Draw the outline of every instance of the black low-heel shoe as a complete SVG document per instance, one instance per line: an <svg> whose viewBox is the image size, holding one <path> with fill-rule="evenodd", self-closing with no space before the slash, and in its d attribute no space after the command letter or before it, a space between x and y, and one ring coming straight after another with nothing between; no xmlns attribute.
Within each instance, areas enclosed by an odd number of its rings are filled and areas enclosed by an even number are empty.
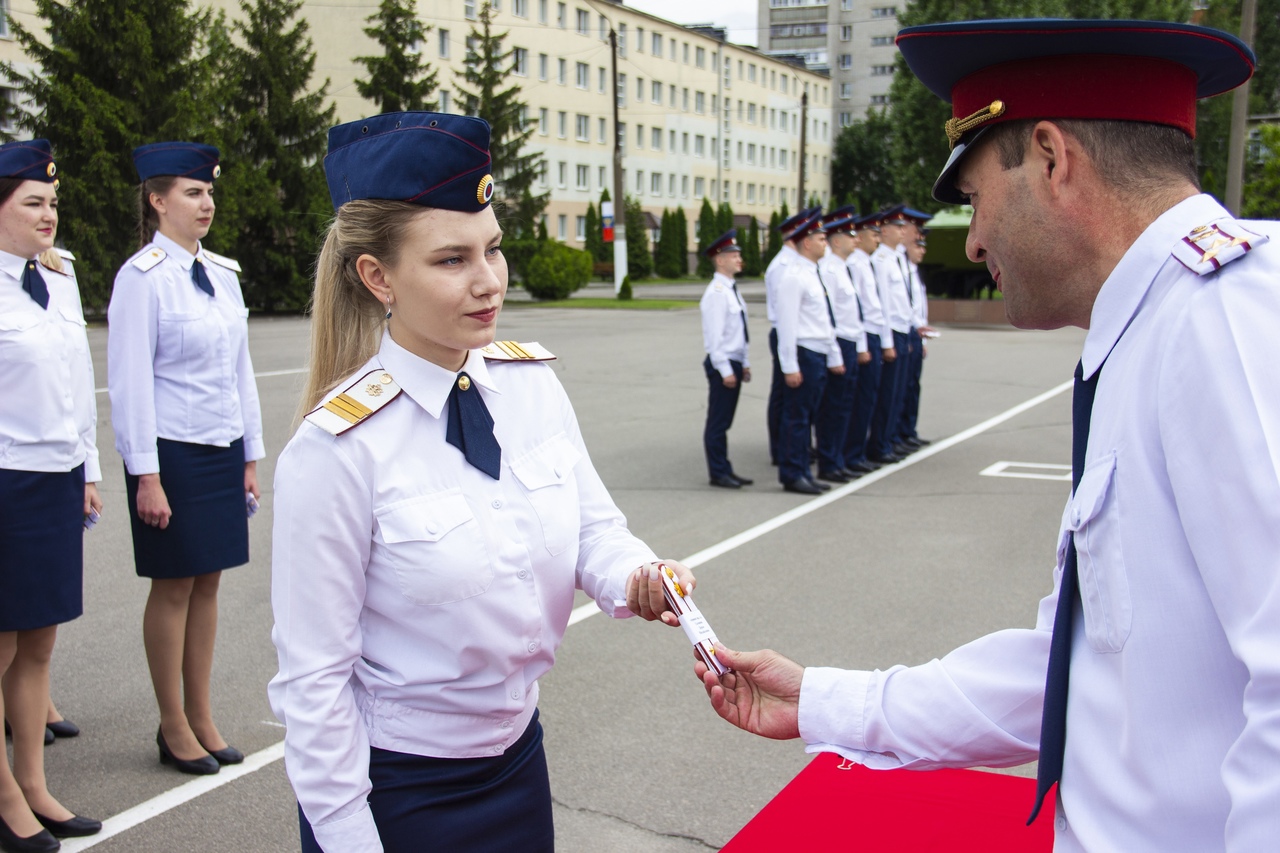
<svg viewBox="0 0 1280 853"><path fill-rule="evenodd" d="M65 821L57 821L33 811L34 816L51 834L58 838L83 837L95 835L102 830L103 822L79 816L74 816L70 819Z"/></svg>
<svg viewBox="0 0 1280 853"><path fill-rule="evenodd" d="M180 772L192 775L212 775L219 772L220 766L218 762L211 754L194 760L184 760L173 755L164 739L162 731L158 729L156 738L161 764L171 764Z"/></svg>
<svg viewBox="0 0 1280 853"><path fill-rule="evenodd" d="M219 765L233 765L242 763L246 757L241 751L229 745L221 750L213 750L206 747L206 751L216 760Z"/></svg>
<svg viewBox="0 0 1280 853"><path fill-rule="evenodd" d="M61 844L47 829L43 829L34 835L26 837L18 837L1 818L0 821L0 848L9 853L51 853L60 849Z"/></svg>
<svg viewBox="0 0 1280 853"><path fill-rule="evenodd" d="M68 738L77 737L80 733L80 729L73 723L68 720L64 719L63 720L47 723L46 727L56 738Z"/></svg>

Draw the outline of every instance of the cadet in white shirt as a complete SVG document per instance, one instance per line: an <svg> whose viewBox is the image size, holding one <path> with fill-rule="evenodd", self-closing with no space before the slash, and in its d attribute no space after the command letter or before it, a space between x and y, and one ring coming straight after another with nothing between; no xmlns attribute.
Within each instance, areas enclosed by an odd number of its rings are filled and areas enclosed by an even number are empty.
<svg viewBox="0 0 1280 853"><path fill-rule="evenodd" d="M893 444L901 414L901 409L905 395L910 347L910 333L913 316L904 259L899 250L909 227L904 214L905 205L897 205L880 214L881 244L870 257L881 302L892 337L895 354L894 359L885 358L868 440L867 457L870 461L880 464L899 462L902 457L894 453Z"/></svg>
<svg viewBox="0 0 1280 853"><path fill-rule="evenodd" d="M813 480L809 456L813 425L828 373L843 374L845 366L835 335L835 326L829 294L819 274L817 263L826 252L826 237L822 230L822 215L819 209L792 234L798 254L785 270L777 288L777 321L779 362L784 378L782 427L780 439L779 480L787 491L805 494L818 494L831 488Z"/></svg>
<svg viewBox="0 0 1280 853"><path fill-rule="evenodd" d="M844 373L829 375L817 415L818 479L842 483L861 477L863 472L847 468L844 452L851 426L861 367L870 361L867 335L863 325L861 305L845 261L855 247L856 211L848 206L830 214L823 219L829 249L819 264L819 270L830 296L835 322L835 333L845 367Z"/></svg>
<svg viewBox="0 0 1280 853"><path fill-rule="evenodd" d="M55 836L89 835L99 831L102 823L75 815L50 794L45 781L43 754L49 698L49 663L60 624L76 619L83 613L83 538L86 522L103 508L96 485L101 479L97 448L93 369L76 279L67 253L53 251L58 221L56 165L47 139L0 144L0 386L5 390L0 405L0 668L4 683L0 714L12 725L13 767L0 755L0 847L6 850L43 851L59 849Z"/></svg>
<svg viewBox="0 0 1280 853"><path fill-rule="evenodd" d="M240 763L244 756L224 740L212 718L210 684L217 625L217 592L222 570L249 562L247 517L256 508L259 491L255 461L265 456L259 403L247 341L247 315L234 261L209 252L201 245L214 216L213 183L221 170L216 147L188 142L160 142L133 151L140 184L140 250L118 271L108 311L108 383L117 448L124 460L136 572L152 581L143 621L143 639L161 717L156 739L161 761L187 774L213 774L224 764Z"/></svg>
<svg viewBox="0 0 1280 853"><path fill-rule="evenodd" d="M913 315L906 387L895 445L895 452L908 454L932 442L918 436L917 427L921 390L921 380L924 360L927 356L927 336L935 332L928 324L928 297L919 268L923 260L926 248L923 225L931 217L918 211L907 210L912 233L903 245L909 284L911 288Z"/></svg>
<svg viewBox="0 0 1280 853"><path fill-rule="evenodd" d="M765 273L766 303L766 314L770 325L769 346L772 363L770 390L767 407L767 418L771 463L775 465L779 464L782 411L783 377L778 357L778 339L776 315L778 287L786 267L798 256L793 240L795 229L810 219L816 209L810 208L801 211L779 224L778 229L783 238L783 246L770 262Z"/></svg>
<svg viewBox="0 0 1280 853"><path fill-rule="evenodd" d="M727 433L732 424L742 383L751 381L748 353L749 332L747 326L746 306L737 289L735 278L742 268L741 248L736 243L736 229L731 229L706 247L705 254L712 258L716 271L700 302L704 344L707 355L703 365L709 382L708 412L704 433L704 446L711 486L736 489L754 482L736 474L728 458Z"/></svg>
<svg viewBox="0 0 1280 853"><path fill-rule="evenodd" d="M973 204L967 255L986 264L1002 291L1009 320L1020 328L1087 328L1073 404L1073 491L1061 519L1052 593L1041 601L1035 627L995 632L924 665L866 672L802 668L773 653L720 653L737 672L720 683L698 671L722 717L772 737L796 737L875 767L1007 766L1039 758L1039 786L1032 818L1056 782L1055 851L1256 851L1273 849L1280 834L1280 454L1280 419L1274 367L1280 360L1280 225L1238 220L1196 187L1195 100L1236 87L1254 70L1250 48L1220 30L1145 21L1012 21L951 22L904 29L897 41L910 67L929 89L954 102L947 130L954 149L933 193L945 204Z"/></svg>
<svg viewBox="0 0 1280 853"><path fill-rule="evenodd" d="M286 727L286 768L299 802L303 850L345 853L488 850L550 851L554 843L549 785L537 713L538 679L551 668L574 605L575 589L585 590L608 615L677 621L666 608L652 550L632 535L589 460L572 407L542 346L493 340L508 281L501 231L491 207L489 125L480 119L435 113L391 113L331 128L325 170L336 214L318 260L304 420L279 459L276 476L272 601L280 669L268 688L272 708ZM695 584L687 568L668 562L686 589Z"/></svg>
<svg viewBox="0 0 1280 853"><path fill-rule="evenodd" d="M856 219L856 246L846 260L862 312L867 342L868 361L860 366L854 409L843 455L846 469L858 473L870 473L882 466L867 459L866 450L871 422L879 392L883 363L896 359L892 332L882 305L870 258L880 244L879 213L872 213Z"/></svg>

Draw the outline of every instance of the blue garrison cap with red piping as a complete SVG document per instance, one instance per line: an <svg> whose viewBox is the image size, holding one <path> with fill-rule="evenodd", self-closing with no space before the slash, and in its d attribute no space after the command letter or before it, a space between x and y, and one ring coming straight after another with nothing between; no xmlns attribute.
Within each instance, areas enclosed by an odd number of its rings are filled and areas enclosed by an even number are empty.
<svg viewBox="0 0 1280 853"><path fill-rule="evenodd" d="M219 161L220 153L218 148L200 143L180 141L169 141L148 144L135 148L132 154L136 171L141 182L157 176L171 176L184 177L212 183L222 173Z"/></svg>
<svg viewBox="0 0 1280 853"><path fill-rule="evenodd" d="M1247 45L1225 32L1200 26L1154 21L1043 19L1013 19L956 22L909 27L899 32L896 43L913 73L935 94L952 104L953 117L944 127L953 150L933 189L934 199L957 205L967 200L954 187L955 171L966 152L992 125L1022 119L1084 119L1135 121L1176 127L1195 136L1195 100L1237 88L1252 75L1257 60Z"/></svg>
<svg viewBox="0 0 1280 853"><path fill-rule="evenodd" d="M0 177L15 178L40 181L47 183L56 183L57 168L52 155L51 143L45 139L10 142L0 145Z"/></svg>
<svg viewBox="0 0 1280 853"><path fill-rule="evenodd" d="M350 201L362 199L396 200L433 208L477 213L489 205L494 191L490 151L490 125L479 118L432 112L400 112L383 114L335 126L329 130L328 151L323 164L334 210Z"/></svg>
<svg viewBox="0 0 1280 853"><path fill-rule="evenodd" d="M741 252L741 248L736 242L737 229L735 227L719 237L715 240L704 250L704 254L708 257L713 257L718 254L722 253Z"/></svg>

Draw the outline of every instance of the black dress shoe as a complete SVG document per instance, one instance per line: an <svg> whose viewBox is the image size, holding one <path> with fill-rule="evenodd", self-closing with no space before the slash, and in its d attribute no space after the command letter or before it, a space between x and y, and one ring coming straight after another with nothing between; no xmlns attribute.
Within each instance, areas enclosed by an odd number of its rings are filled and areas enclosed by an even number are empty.
<svg viewBox="0 0 1280 853"><path fill-rule="evenodd" d="M240 751L229 745L227 747L217 750L205 749L220 765L230 765L239 764L243 762L245 758L244 754Z"/></svg>
<svg viewBox="0 0 1280 853"><path fill-rule="evenodd" d="M841 470L841 473L845 476L846 480L851 481L855 480L863 476L864 472L859 470L855 470L847 467Z"/></svg>
<svg viewBox="0 0 1280 853"><path fill-rule="evenodd" d="M902 461L902 457L892 454L884 456L878 455L868 455L868 460L875 463L882 465L894 464Z"/></svg>
<svg viewBox="0 0 1280 853"><path fill-rule="evenodd" d="M80 729L73 723L65 719L60 721L50 722L46 724L47 729L56 737L61 738L71 738L80 735Z"/></svg>
<svg viewBox="0 0 1280 853"><path fill-rule="evenodd" d="M741 482L732 476L727 476L710 477L710 485L716 487L732 489L737 489L741 488Z"/></svg>
<svg viewBox="0 0 1280 853"><path fill-rule="evenodd" d="M925 439L918 436L914 436L911 440L916 443L918 447L926 446L932 444L931 440Z"/></svg>
<svg viewBox="0 0 1280 853"><path fill-rule="evenodd" d="M186 760L178 758L172 754L165 741L162 731L158 729L156 738L161 764L171 764L180 772L193 775L212 775L218 773L220 769L219 763L211 754L192 760Z"/></svg>
<svg viewBox="0 0 1280 853"><path fill-rule="evenodd" d="M849 481L842 471L820 471L817 476L818 479L833 483L846 483Z"/></svg>
<svg viewBox="0 0 1280 853"><path fill-rule="evenodd" d="M813 495L818 495L823 493L824 489L814 482L806 479L801 479L783 484L785 491L802 494Z"/></svg>
<svg viewBox="0 0 1280 853"><path fill-rule="evenodd" d="M807 481L812 485L819 489L822 492L826 492L831 490L832 486L814 479L811 476Z"/></svg>
<svg viewBox="0 0 1280 853"><path fill-rule="evenodd" d="M914 452L917 449L905 443L898 443L893 446L893 451L895 455L904 458Z"/></svg>
<svg viewBox="0 0 1280 853"><path fill-rule="evenodd" d="M102 822L80 816L74 816L70 819L65 821L56 821L33 811L34 816L52 835L58 838L83 837L94 835L101 831L103 826Z"/></svg>
<svg viewBox="0 0 1280 853"><path fill-rule="evenodd" d="M743 477L735 473L731 475L731 476L738 481L739 484L743 486L748 486L754 483L753 479Z"/></svg>
<svg viewBox="0 0 1280 853"><path fill-rule="evenodd" d="M17 836L1 818L0 820L0 848L9 853L52 853L60 849L61 844L47 829L43 829L32 836L22 837Z"/></svg>
<svg viewBox="0 0 1280 853"><path fill-rule="evenodd" d="M871 473L879 469L880 465L863 460L846 465L846 470L856 472L862 474Z"/></svg>

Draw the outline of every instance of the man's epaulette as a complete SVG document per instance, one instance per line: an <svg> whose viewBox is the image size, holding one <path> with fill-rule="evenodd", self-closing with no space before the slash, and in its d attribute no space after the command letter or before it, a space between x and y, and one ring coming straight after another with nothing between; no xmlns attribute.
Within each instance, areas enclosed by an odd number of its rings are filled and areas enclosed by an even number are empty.
<svg viewBox="0 0 1280 853"><path fill-rule="evenodd" d="M306 420L335 436L340 435L362 423L401 393L401 389L388 372L378 368L362 376L343 390L330 396L318 407L306 416Z"/></svg>
<svg viewBox="0 0 1280 853"><path fill-rule="evenodd" d="M75 260L74 254L67 250L62 248L56 248L55 250L63 259L71 261Z"/></svg>
<svg viewBox="0 0 1280 853"><path fill-rule="evenodd" d="M167 253L162 249L157 246L151 246L150 248L140 252L130 259L130 262L134 267L143 272L147 272L152 269L167 257Z"/></svg>
<svg viewBox="0 0 1280 853"><path fill-rule="evenodd" d="M238 274L242 271L239 263L235 260L204 249L204 255L208 260L218 265L231 270Z"/></svg>
<svg viewBox="0 0 1280 853"><path fill-rule="evenodd" d="M496 361L544 361L555 360L555 356L539 344L535 342L527 343L519 343L512 341L495 341L491 344L479 349L485 359Z"/></svg>
<svg viewBox="0 0 1280 853"><path fill-rule="evenodd" d="M1178 241L1172 252L1173 257L1189 270L1201 276L1210 274L1268 241L1270 237L1247 230L1239 221L1228 217L1196 228Z"/></svg>

